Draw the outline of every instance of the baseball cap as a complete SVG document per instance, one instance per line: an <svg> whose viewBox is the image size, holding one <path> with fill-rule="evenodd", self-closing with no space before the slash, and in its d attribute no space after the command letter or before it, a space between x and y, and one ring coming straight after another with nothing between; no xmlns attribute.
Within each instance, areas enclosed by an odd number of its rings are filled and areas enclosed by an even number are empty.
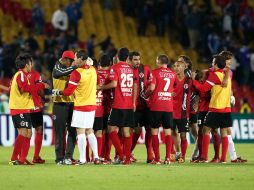
<svg viewBox="0 0 254 190"><path fill-rule="evenodd" d="M71 51L67 50L69 51L64 51L62 55L62 58L66 58L73 59L74 61L75 54Z"/></svg>

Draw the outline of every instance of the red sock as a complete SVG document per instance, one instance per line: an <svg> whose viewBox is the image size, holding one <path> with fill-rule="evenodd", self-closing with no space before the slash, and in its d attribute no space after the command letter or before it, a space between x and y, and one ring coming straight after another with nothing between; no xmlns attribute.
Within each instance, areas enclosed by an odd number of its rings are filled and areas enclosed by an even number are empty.
<svg viewBox="0 0 254 190"><path fill-rule="evenodd" d="M154 159L153 151L152 140L151 130L150 128L146 128L145 141L145 143L147 151L147 160L151 161L152 160Z"/></svg>
<svg viewBox="0 0 254 190"><path fill-rule="evenodd" d="M140 134L138 134L134 133L132 136L132 142L131 153L133 151L138 141Z"/></svg>
<svg viewBox="0 0 254 190"><path fill-rule="evenodd" d="M198 145L199 153L199 157L201 157L202 153L202 147L203 135L199 135L198 138Z"/></svg>
<svg viewBox="0 0 254 190"><path fill-rule="evenodd" d="M201 157L206 160L208 160L208 152L210 141L210 135L203 135L202 150L202 156Z"/></svg>
<svg viewBox="0 0 254 190"><path fill-rule="evenodd" d="M90 156L90 148L88 140L87 139L86 152L86 161L89 162L91 161Z"/></svg>
<svg viewBox="0 0 254 190"><path fill-rule="evenodd" d="M166 151L166 159L170 159L170 155L172 146L172 136L171 135L167 135L166 137L165 135L165 139Z"/></svg>
<svg viewBox="0 0 254 190"><path fill-rule="evenodd" d="M219 159L220 147L220 135L219 134L215 134L214 136L213 134L214 148L215 154L214 158L215 158Z"/></svg>
<svg viewBox="0 0 254 190"><path fill-rule="evenodd" d="M182 157L185 159L186 152L188 145L187 139L181 139L181 147Z"/></svg>
<svg viewBox="0 0 254 190"><path fill-rule="evenodd" d="M152 143L153 149L155 156L155 161L158 161L156 162L160 161L160 157L159 142L158 135L152 135Z"/></svg>
<svg viewBox="0 0 254 190"><path fill-rule="evenodd" d="M130 161L131 154L132 140L132 136L128 136L130 137L124 137L124 154L126 158L126 161Z"/></svg>
<svg viewBox="0 0 254 190"><path fill-rule="evenodd" d="M98 154L100 158L102 155L102 149L103 141L103 137L96 137L97 138L98 150Z"/></svg>
<svg viewBox="0 0 254 190"><path fill-rule="evenodd" d="M109 136L108 132L105 136L105 153L104 157L106 160L110 160L110 154L111 150L112 142L109 137Z"/></svg>
<svg viewBox="0 0 254 190"><path fill-rule="evenodd" d="M123 160L123 150L121 145L120 140L118 136L116 131L114 131L110 133L109 132L109 136L116 150L119 155L120 159Z"/></svg>
<svg viewBox="0 0 254 190"><path fill-rule="evenodd" d="M228 149L228 137L226 136L227 137L222 137L222 152L221 159L222 161L226 161L226 157Z"/></svg>
<svg viewBox="0 0 254 190"><path fill-rule="evenodd" d="M24 163L25 162L29 151L30 145L30 138L24 137L23 145L22 146L21 151L20 162Z"/></svg>
<svg viewBox="0 0 254 190"><path fill-rule="evenodd" d="M35 135L35 139L34 143L35 141L35 146L34 157L37 158L39 157L40 152L42 144L43 134L43 133L36 132Z"/></svg>
<svg viewBox="0 0 254 190"><path fill-rule="evenodd" d="M25 137L21 135L18 135L15 140L14 147L11 159L12 161L17 160L18 160L18 156L20 156L21 152L21 150Z"/></svg>

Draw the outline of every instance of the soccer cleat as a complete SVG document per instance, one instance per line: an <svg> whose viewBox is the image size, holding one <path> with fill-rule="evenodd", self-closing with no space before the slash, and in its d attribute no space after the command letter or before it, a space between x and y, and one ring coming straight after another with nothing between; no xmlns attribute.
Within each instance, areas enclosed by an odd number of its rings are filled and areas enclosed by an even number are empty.
<svg viewBox="0 0 254 190"><path fill-rule="evenodd" d="M10 160L9 163L9 165L19 165L19 161L17 160Z"/></svg>
<svg viewBox="0 0 254 190"><path fill-rule="evenodd" d="M220 161L220 159L218 158L214 158L210 161L208 162L211 163L219 163Z"/></svg>
<svg viewBox="0 0 254 190"><path fill-rule="evenodd" d="M56 161L56 165L60 166L65 164L64 163L61 159L60 161Z"/></svg>
<svg viewBox="0 0 254 190"><path fill-rule="evenodd" d="M233 160L231 160L231 163L246 163L248 161L245 159L240 158L242 157L237 157L237 159Z"/></svg>
<svg viewBox="0 0 254 190"><path fill-rule="evenodd" d="M208 160L204 159L205 158L200 158L198 163L208 163Z"/></svg>
<svg viewBox="0 0 254 190"><path fill-rule="evenodd" d="M185 162L185 158L181 156L178 161L178 163L184 163Z"/></svg>
<svg viewBox="0 0 254 190"><path fill-rule="evenodd" d="M195 157L197 158L192 158L190 161L190 163L198 163L199 162L199 158Z"/></svg>
<svg viewBox="0 0 254 190"><path fill-rule="evenodd" d="M63 162L64 164L65 165L73 165L72 159L68 158L66 160L65 158Z"/></svg>
<svg viewBox="0 0 254 190"><path fill-rule="evenodd" d="M165 165L170 165L171 163L170 159L168 158L166 158L164 162Z"/></svg>
<svg viewBox="0 0 254 190"><path fill-rule="evenodd" d="M72 158L71 157L72 165L75 165L77 162L77 160L76 160Z"/></svg>
<svg viewBox="0 0 254 190"><path fill-rule="evenodd" d="M175 161L179 161L179 160L181 156L181 152L177 152L175 156Z"/></svg>
<svg viewBox="0 0 254 190"><path fill-rule="evenodd" d="M24 160L26 161L22 164L25 165L35 165L33 163L27 160Z"/></svg>
<svg viewBox="0 0 254 190"><path fill-rule="evenodd" d="M132 153L130 158L131 162L135 162L133 163L137 162L137 160Z"/></svg>
<svg viewBox="0 0 254 190"><path fill-rule="evenodd" d="M101 162L99 158L95 158L94 160L94 164L97 165L101 164Z"/></svg>
<svg viewBox="0 0 254 190"><path fill-rule="evenodd" d="M112 164L111 158L110 160L108 160L104 159L103 163L102 161L103 165L108 165Z"/></svg>
<svg viewBox="0 0 254 190"><path fill-rule="evenodd" d="M227 160L220 160L219 163L224 164L228 163L225 161Z"/></svg>
<svg viewBox="0 0 254 190"><path fill-rule="evenodd" d="M44 164L45 162L45 160L41 159L41 157L36 158L34 157L32 161L32 163L39 164Z"/></svg>
<svg viewBox="0 0 254 190"><path fill-rule="evenodd" d="M161 165L161 161L158 161L154 160L152 161L148 164L157 165Z"/></svg>
<svg viewBox="0 0 254 190"><path fill-rule="evenodd" d="M149 164L154 160L147 160L146 163Z"/></svg>
<svg viewBox="0 0 254 190"><path fill-rule="evenodd" d="M84 165L88 162L80 162L79 159L75 165Z"/></svg>
<svg viewBox="0 0 254 190"><path fill-rule="evenodd" d="M129 159L128 161L126 160L121 163L124 165L131 165L131 161Z"/></svg>

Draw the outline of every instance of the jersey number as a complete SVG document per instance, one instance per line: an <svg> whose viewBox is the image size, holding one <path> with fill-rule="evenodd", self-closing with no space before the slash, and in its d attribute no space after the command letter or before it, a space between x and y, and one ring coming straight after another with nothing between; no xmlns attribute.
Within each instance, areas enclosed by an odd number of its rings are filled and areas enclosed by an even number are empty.
<svg viewBox="0 0 254 190"><path fill-rule="evenodd" d="M133 85L133 74L126 74L122 73L121 76L121 81L122 79L121 86L122 87L132 87Z"/></svg>
<svg viewBox="0 0 254 190"><path fill-rule="evenodd" d="M166 91L168 91L168 89L170 85L170 79L169 78L165 78L163 79L167 82L166 83L163 90Z"/></svg>

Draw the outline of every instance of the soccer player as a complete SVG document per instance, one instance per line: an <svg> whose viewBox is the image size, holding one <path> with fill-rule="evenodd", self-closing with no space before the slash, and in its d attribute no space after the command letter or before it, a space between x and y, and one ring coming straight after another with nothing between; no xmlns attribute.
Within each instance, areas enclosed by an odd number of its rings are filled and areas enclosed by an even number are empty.
<svg viewBox="0 0 254 190"><path fill-rule="evenodd" d="M145 89L147 88L150 74L150 69L148 66L141 64L140 55L139 53L134 51L130 53L129 58L130 64L132 65L134 73L134 88L137 93L136 96L136 100L135 105L136 109L134 113L134 116L135 126L132 138L132 146L131 151L133 152L134 149L136 145L140 135L142 131L142 127L145 127L146 130L145 141L146 146L147 150L147 162L151 162L154 158L153 159L153 154L151 136L151 129L148 127L149 123L149 109L146 101L144 98ZM132 158L131 156L132 161L136 162L137 161L132 154Z"/></svg>
<svg viewBox="0 0 254 190"><path fill-rule="evenodd" d="M32 125L35 129L35 141L34 139L35 147L34 154L32 162L35 163L40 164L44 164L45 162L45 160L40 158L40 152L42 144L43 136L43 111L42 113L43 108L42 99L44 95L44 85L43 85L40 73L32 69L30 73L27 75L28 79L30 82L31 88L33 88L37 85L36 84L42 83L41 87L43 87L36 90L39 90L34 92L36 93L32 93L32 97L35 105L35 109L31 111L30 115L31 117Z"/></svg>
<svg viewBox="0 0 254 190"><path fill-rule="evenodd" d="M87 136L89 144L93 152L94 160L94 164L100 164L98 153L97 141L95 136L93 132L93 127L95 115L96 105L96 96L97 76L96 69L92 66L92 59L88 57L87 53L83 50L80 50L75 53L75 57L74 62L80 67L72 72L68 83L68 87L62 91L55 89L53 91L54 95L58 96L62 95L65 96L69 96L75 93L74 101L74 105L71 126L76 129L77 133L78 145L80 155L80 159L76 165L82 165L86 164L86 136Z"/></svg>
<svg viewBox="0 0 254 190"><path fill-rule="evenodd" d="M208 79L202 84L197 81L193 82L194 87L201 92L207 92L211 89L211 99L209 105L209 111L206 116L203 129L202 155L201 156L200 162L207 163L208 161L208 151L210 140L210 133L212 129L220 128L222 139L222 153L220 161L222 163L226 163L226 154L228 149L228 145L227 128L232 125L231 110L230 100L231 92L231 81L232 80L228 79L228 84L226 88L223 88L221 85L223 80L225 76L224 69L226 65L226 61L224 57L219 55L215 55L213 61L213 69L215 70L209 72ZM193 74L192 78L195 79L195 74Z"/></svg>
<svg viewBox="0 0 254 190"><path fill-rule="evenodd" d="M33 62L31 54L23 53L18 56L15 61L16 67L19 69L13 77L11 84L10 91L10 97L9 101L10 113L11 113L14 126L18 131L18 135L15 140L13 153L11 159L9 163L11 165L32 165L26 158L28 154L30 146L30 139L32 135L32 123L30 114L31 110L36 109L32 97L31 93L36 93L42 84L36 84L33 89L27 77L28 73L30 73L32 69L32 64Z"/></svg>
<svg viewBox="0 0 254 190"><path fill-rule="evenodd" d="M177 130L180 134L181 144L180 142L181 150L181 155L178 161L180 163L184 163L185 161L186 149L187 151L188 144L186 136L186 133L189 132L189 128L190 106L190 99L192 91L192 79L186 76L184 72L186 67L185 63L181 61L177 61L174 65L174 72L175 70L177 76L175 82L174 87L173 104L174 110L173 112L174 124L173 128L174 132L174 136L177 136L176 132Z"/></svg>
<svg viewBox="0 0 254 190"><path fill-rule="evenodd" d="M162 125L165 134L166 154L164 164L170 164L170 156L172 144L171 130L173 126L173 95L172 97L173 92L173 88L176 77L176 73L167 67L169 60L167 55L159 55L156 60L157 69L152 70L150 77L150 83L145 93L145 97L148 98L149 96L150 116L150 122L152 137L152 142L153 150L155 155L155 159L149 164L161 164L160 158L159 141L158 137L159 127Z"/></svg>
<svg viewBox="0 0 254 190"><path fill-rule="evenodd" d="M64 164L69 165L73 164L74 160L73 161L73 156L76 140L76 129L71 127L71 119L72 119L74 96L70 95L71 96L58 96L54 97L53 102L54 102L53 107L53 121L55 137L55 145L56 165L60 165ZM74 60L75 54L71 51L64 51L61 58L55 65L52 73L53 79L53 88L55 89L64 90L67 86L69 79L69 75L78 67L72 64ZM67 128L68 134L66 146L66 151L64 147L65 143L65 133Z"/></svg>
<svg viewBox="0 0 254 190"><path fill-rule="evenodd" d="M103 89L110 89L114 88L114 98L111 111L108 122L108 129L110 138L119 156L119 163L123 162L122 163L126 165L132 164L130 160L131 154L131 149L132 143L131 130L134 126L134 103L135 103L134 99L133 90L133 70L130 64L126 62L129 56L129 50L126 48L120 48L117 54L118 63L112 66L110 70L110 78L111 82L109 84L102 86L98 86L98 88ZM117 133L118 129L123 131L124 136L123 149L122 147Z"/></svg>
<svg viewBox="0 0 254 190"><path fill-rule="evenodd" d="M106 96L108 95L106 91L97 90L96 93L96 106L95 119L93 127L97 139L98 147L98 154L100 158L102 158L102 154L104 142L103 136L105 136L105 132L107 129L107 124L105 127L104 123L105 99L107 97L103 96L106 94ZM98 76L97 74L98 80L98 85L103 85L109 83L109 70L111 63L110 57L106 54L104 54L100 57L99 64L99 69L97 70Z"/></svg>

